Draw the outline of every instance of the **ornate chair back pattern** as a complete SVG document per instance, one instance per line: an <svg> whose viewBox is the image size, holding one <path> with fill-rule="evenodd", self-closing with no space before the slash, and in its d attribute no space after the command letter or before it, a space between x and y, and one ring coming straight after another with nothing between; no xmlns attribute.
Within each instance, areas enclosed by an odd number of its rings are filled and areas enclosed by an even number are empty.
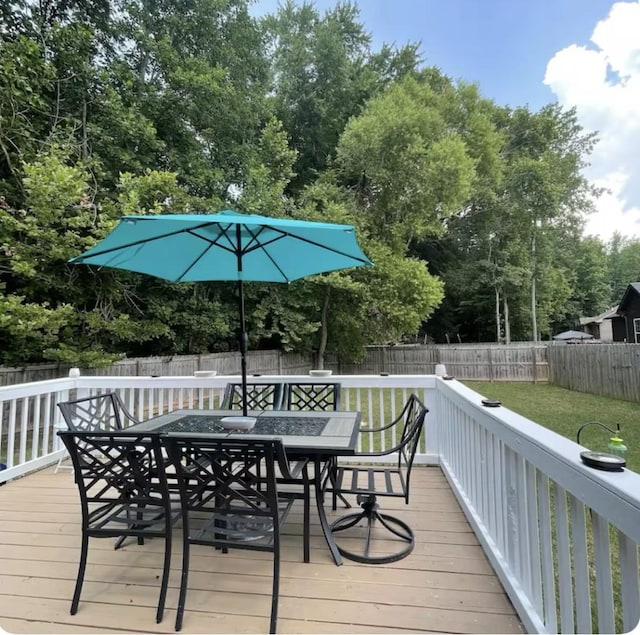
<svg viewBox="0 0 640 635"><path fill-rule="evenodd" d="M341 392L341 383L288 383L286 386L286 408L289 410L313 410L332 411L340 410Z"/></svg>
<svg viewBox="0 0 640 635"><path fill-rule="evenodd" d="M75 480L79 490L82 513L82 542L79 569L71 610L72 615L77 611L86 567L89 538L135 536L140 544L144 544L144 537L165 537L165 548L163 572L156 618L158 622L162 619L167 589L171 550L171 526L180 516L179 512L172 512L169 492L159 437L133 433L129 431L110 432L61 431L59 435L69 452L74 466Z"/></svg>
<svg viewBox="0 0 640 635"><path fill-rule="evenodd" d="M175 629L181 630L186 599L190 546L194 544L211 545L222 549L235 548L265 551L274 553L274 567L270 632L276 631L279 579L280 543L279 527L288 514L294 499L279 499L276 482L276 467L290 479L286 455L280 439L249 440L236 438L212 439L171 433L162 438L176 471L183 518L183 566Z"/></svg>
<svg viewBox="0 0 640 635"><path fill-rule="evenodd" d="M281 408L283 395L283 385L280 383L266 383L252 382L247 384L247 410L277 410ZM243 404L242 383L228 383L226 387L222 403L222 409L242 409Z"/></svg>
<svg viewBox="0 0 640 635"><path fill-rule="evenodd" d="M139 422L128 412L121 398L117 393L104 393L104 394L58 403L58 406L69 429L73 431L116 431Z"/></svg>

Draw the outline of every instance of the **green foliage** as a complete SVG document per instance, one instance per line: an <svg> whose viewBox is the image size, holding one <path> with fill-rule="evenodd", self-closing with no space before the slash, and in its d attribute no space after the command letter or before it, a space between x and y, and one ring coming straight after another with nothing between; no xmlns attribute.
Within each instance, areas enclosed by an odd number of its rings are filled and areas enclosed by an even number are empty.
<svg viewBox="0 0 640 635"><path fill-rule="evenodd" d="M0 354L0 362L9 365L19 365L29 361L48 359L46 350L56 346L62 329L73 318L74 308L68 305L52 308L46 305L25 302L25 298L17 295L7 295L1 294L0 299L0 340L3 344Z"/></svg>
<svg viewBox="0 0 640 635"><path fill-rule="evenodd" d="M640 281L640 240L636 239L629 239L622 236L616 231L613 236L608 245L608 258L611 286L611 295L610 300L612 305L617 304L621 299L629 283Z"/></svg>
<svg viewBox="0 0 640 635"><path fill-rule="evenodd" d="M359 11L356 5L349 2L341 3L321 15L310 1L299 4L286 0L275 15L267 17L264 23L265 32L272 52L273 92L273 106L276 116L282 121L297 155L294 167L295 175L288 191L297 194L330 166L340 137L349 119L358 114L370 97L379 93L392 81L414 71L419 62L416 45L407 45L398 51L387 45L378 53L372 53L370 37L358 19Z"/></svg>
<svg viewBox="0 0 640 635"><path fill-rule="evenodd" d="M392 86L385 94L371 100L362 115L350 121L341 138L337 153L337 161L342 177L356 188L362 214L366 214L368 222L374 235L392 245L394 249L402 251L412 239L422 239L429 235L442 233L443 221L459 209L470 194L474 176L474 163L461 136L451 129L445 117L444 98L438 95L427 85L412 78L407 78Z"/></svg>
<svg viewBox="0 0 640 635"><path fill-rule="evenodd" d="M640 278L638 242L617 237L605 248L598 239L582 240L582 224L597 191L584 180L581 172L595 139L581 131L574 113L552 104L538 111L500 108L482 96L478 86L454 81L435 68L423 66L418 45L373 47L354 3L344 2L321 14L311 3L284 2L274 15L256 21L248 11L249 0L65 0L40 3L11 0L0 7L0 284L3 316L0 326L4 363L54 360L81 366L102 365L120 356L206 352L237 347L238 310L234 284L174 285L134 273L68 265L68 260L101 240L124 214L210 213L221 209L355 225L359 241L376 266L329 273L286 285L246 284L246 308L251 347L270 346L315 353L319 364L328 352L345 359L358 359L367 344L401 341L426 328L435 337L458 334L465 339L490 339L531 337L533 294L537 329L546 336L559 326L572 327L580 314L594 314L619 299L627 284Z"/></svg>

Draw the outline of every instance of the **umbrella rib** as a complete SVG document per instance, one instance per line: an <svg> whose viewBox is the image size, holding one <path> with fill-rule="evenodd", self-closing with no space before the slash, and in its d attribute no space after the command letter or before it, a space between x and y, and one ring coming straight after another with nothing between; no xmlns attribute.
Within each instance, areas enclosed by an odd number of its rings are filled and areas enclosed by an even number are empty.
<svg viewBox="0 0 640 635"><path fill-rule="evenodd" d="M214 223L208 222L196 227L182 229L169 232L162 235L156 235L146 238L104 249L95 251L90 254L89 258L108 254L112 252L116 252L128 248L138 246L142 246L148 243L173 236L183 233L190 233L203 240L207 240L206 238L194 233L198 229L204 228L213 225ZM81 255L73 259L75 261L82 262L83 256ZM156 217L148 217L152 219ZM137 219L140 220L147 220L145 219Z"/></svg>
<svg viewBox="0 0 640 635"><path fill-rule="evenodd" d="M198 257L192 261L190 265L185 269L181 275L176 278L176 281L181 281L183 277L189 273L192 269L206 254L209 250L216 246L231 253L237 253L233 245L233 243L227 234L227 232L231 227L231 225L227 225L224 229L220 224L222 230L214 241L195 233L195 230L187 230L187 232L197 238L202 240L207 243L208 243L206 247ZM231 246L226 246L218 242L223 237L227 238Z"/></svg>
<svg viewBox="0 0 640 635"><path fill-rule="evenodd" d="M246 248L242 253L258 249L263 249L269 258L274 261L264 248L272 243L287 237L293 238L336 254L346 257L366 265L369 261L365 258L361 258L310 239L270 226L261 226L260 232L256 236L265 229L270 229L280 234L279 236L272 239L272 240L261 243L258 243L250 249Z"/></svg>
<svg viewBox="0 0 640 635"><path fill-rule="evenodd" d="M265 246L283 238L281 236L265 243L259 243L258 240L259 235L265 228L263 225L258 232L254 234L252 231L247 228L252 238L252 241L250 241L242 252L242 255L251 251L258 249L262 249L273 265L280 273L285 281L290 282L289 278L274 259L265 248ZM251 247L251 242L255 242L255 247Z"/></svg>

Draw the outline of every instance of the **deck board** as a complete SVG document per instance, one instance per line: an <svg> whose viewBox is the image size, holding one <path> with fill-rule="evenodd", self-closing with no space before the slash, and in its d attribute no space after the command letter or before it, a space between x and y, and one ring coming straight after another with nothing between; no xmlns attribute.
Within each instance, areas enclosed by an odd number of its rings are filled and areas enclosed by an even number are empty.
<svg viewBox="0 0 640 635"><path fill-rule="evenodd" d="M406 633L410 632L489 633L522 633L521 624L439 468L416 468L413 475L411 505L386 499L381 503L409 523L416 533L416 550L406 559L387 565L364 565L348 561L341 567L334 566L312 509L311 563L302 563L302 517L299 509L293 512L283 530L278 631L284 633ZM46 469L0 487L0 628L13 633L173 633L180 567L180 534L174 538L172 569L164 621L154 623L163 547L162 540L151 540L141 547L133 542L114 552L112 539L91 540L84 588L78 613L71 617L69 607L75 580L79 550L80 520L77 492L69 472ZM268 630L272 562L270 554L236 550L224 555L204 546L193 549L183 633L254 633ZM382 552L390 543L379 542Z"/></svg>

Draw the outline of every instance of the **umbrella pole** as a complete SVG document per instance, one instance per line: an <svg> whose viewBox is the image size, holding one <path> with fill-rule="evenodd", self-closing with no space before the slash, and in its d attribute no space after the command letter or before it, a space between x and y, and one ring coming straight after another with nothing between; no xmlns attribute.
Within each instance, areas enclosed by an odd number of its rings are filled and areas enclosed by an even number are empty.
<svg viewBox="0 0 640 635"><path fill-rule="evenodd" d="M240 322L241 326L240 333L239 342L241 357L242 392L243 416L247 416L247 404L248 400L247 389L247 367L246 358L248 337L247 336L245 322L245 310L244 303L243 282L241 278L238 282L239 305L240 313Z"/></svg>

